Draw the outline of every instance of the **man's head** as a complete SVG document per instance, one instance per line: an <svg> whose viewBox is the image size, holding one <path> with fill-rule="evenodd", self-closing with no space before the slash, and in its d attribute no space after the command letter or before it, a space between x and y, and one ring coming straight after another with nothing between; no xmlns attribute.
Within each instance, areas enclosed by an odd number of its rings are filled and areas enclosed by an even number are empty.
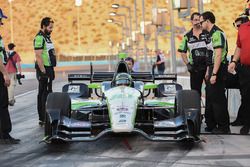
<svg viewBox="0 0 250 167"><path fill-rule="evenodd" d="M248 16L244 15L241 16L235 19L234 23L233 24L236 28L237 30L239 28L241 24L248 22L249 20Z"/></svg>
<svg viewBox="0 0 250 167"><path fill-rule="evenodd" d="M155 50L155 54L158 55L161 53L160 49L156 49L158 50Z"/></svg>
<svg viewBox="0 0 250 167"><path fill-rule="evenodd" d="M53 26L54 22L50 17L46 17L42 19L41 24L41 29L46 35L50 35L53 30Z"/></svg>
<svg viewBox="0 0 250 167"><path fill-rule="evenodd" d="M10 50L14 50L15 44L13 43L9 43L8 46L9 51Z"/></svg>
<svg viewBox="0 0 250 167"><path fill-rule="evenodd" d="M190 19L193 27L193 28L198 29L201 27L199 23L200 23L200 13L196 12L195 12L193 13L192 14Z"/></svg>
<svg viewBox="0 0 250 167"><path fill-rule="evenodd" d="M127 64L130 71L132 71L132 70L134 63L134 59L131 57L127 57L125 60L125 61Z"/></svg>
<svg viewBox="0 0 250 167"><path fill-rule="evenodd" d="M214 25L216 20L214 14L212 12L208 11L207 11L203 13L202 13L200 17L200 24L203 30L205 30L210 31L213 26Z"/></svg>
<svg viewBox="0 0 250 167"><path fill-rule="evenodd" d="M7 19L7 16L5 16L1 8L0 9L0 26L4 24L3 23L2 20L5 19Z"/></svg>

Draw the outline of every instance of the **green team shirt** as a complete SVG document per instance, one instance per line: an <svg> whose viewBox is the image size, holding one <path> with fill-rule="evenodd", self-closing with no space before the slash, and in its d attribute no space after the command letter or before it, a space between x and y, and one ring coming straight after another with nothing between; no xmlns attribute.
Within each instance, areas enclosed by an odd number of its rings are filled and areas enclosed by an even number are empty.
<svg viewBox="0 0 250 167"><path fill-rule="evenodd" d="M34 40L34 50L38 50L42 49L43 50L42 55L42 59L45 67L46 66L52 66L51 63L48 50L46 43L48 42L52 43L50 39L51 38L46 37L46 35L41 31L39 31L39 32L36 36Z"/></svg>
<svg viewBox="0 0 250 167"><path fill-rule="evenodd" d="M206 60L207 44L207 40L208 32L204 31L203 30L198 39L193 33L193 29L190 30L190 31L185 34L180 45L178 49L178 52L183 53L187 53L188 51L189 55L188 54L189 63L192 64L206 67Z"/></svg>
<svg viewBox="0 0 250 167"><path fill-rule="evenodd" d="M211 38L210 43L208 45L208 50L213 50L212 63L213 65L214 61L215 53L214 49L221 48L222 50L222 58L221 62L224 64L226 64L227 60L226 59L228 51L228 45L227 40L225 34L220 28L215 25L214 25L209 34Z"/></svg>
<svg viewBox="0 0 250 167"><path fill-rule="evenodd" d="M6 63L4 59L4 52L5 50L3 41L1 35L0 36L0 58L1 58L3 63Z"/></svg>

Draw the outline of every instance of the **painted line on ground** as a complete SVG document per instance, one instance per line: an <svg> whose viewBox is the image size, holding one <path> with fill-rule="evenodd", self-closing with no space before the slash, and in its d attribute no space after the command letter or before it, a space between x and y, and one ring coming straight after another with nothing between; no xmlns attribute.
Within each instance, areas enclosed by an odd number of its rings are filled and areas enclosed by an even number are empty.
<svg viewBox="0 0 250 167"><path fill-rule="evenodd" d="M24 96L35 92L39 90L38 89L34 89L36 90L33 90L20 94L14 97L16 98L23 97Z"/></svg>

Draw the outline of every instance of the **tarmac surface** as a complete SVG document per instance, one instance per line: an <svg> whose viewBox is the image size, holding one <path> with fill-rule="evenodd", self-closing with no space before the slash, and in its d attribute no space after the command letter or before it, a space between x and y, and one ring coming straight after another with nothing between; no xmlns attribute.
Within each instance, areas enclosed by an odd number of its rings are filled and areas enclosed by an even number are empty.
<svg viewBox="0 0 250 167"><path fill-rule="evenodd" d="M13 137L21 139L20 144L10 145L0 145L0 167L51 167L93 167L97 166L106 167L114 166L125 167L166 167L170 166L175 167L191 167L195 166L206 167L235 167L250 166L250 136L230 135L213 135L205 134L201 135L203 142L193 144L169 142L151 142L138 135L109 135L95 142L75 143L56 145L50 145L40 142L43 138L43 134L44 128L38 125L38 116L36 108L37 82L35 79L23 80L23 85L17 87L16 105L9 108L12 121L13 129L11 133ZM53 86L54 91L61 91L62 86L67 82L67 72L60 72ZM231 131L238 134L240 127L232 127Z"/></svg>

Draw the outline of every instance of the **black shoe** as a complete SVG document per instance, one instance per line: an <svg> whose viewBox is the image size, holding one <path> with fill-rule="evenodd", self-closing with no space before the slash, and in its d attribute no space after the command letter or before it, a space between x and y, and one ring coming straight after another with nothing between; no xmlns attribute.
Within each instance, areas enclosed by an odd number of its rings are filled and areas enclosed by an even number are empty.
<svg viewBox="0 0 250 167"><path fill-rule="evenodd" d="M212 131L213 134L230 134L231 133L230 128L222 128L224 129L220 128L214 128Z"/></svg>
<svg viewBox="0 0 250 167"><path fill-rule="evenodd" d="M242 126L243 124L241 121L237 120L234 121L229 124L232 126Z"/></svg>
<svg viewBox="0 0 250 167"><path fill-rule="evenodd" d="M9 106L14 106L15 102L15 100L11 100L10 102L9 100Z"/></svg>
<svg viewBox="0 0 250 167"><path fill-rule="evenodd" d="M240 130L240 134L243 135L247 135L249 132L250 127L248 126L243 126Z"/></svg>
<svg viewBox="0 0 250 167"><path fill-rule="evenodd" d="M20 139L16 139L9 135L9 134L6 134L2 135L2 136L0 140L0 144L19 144L21 140Z"/></svg>

